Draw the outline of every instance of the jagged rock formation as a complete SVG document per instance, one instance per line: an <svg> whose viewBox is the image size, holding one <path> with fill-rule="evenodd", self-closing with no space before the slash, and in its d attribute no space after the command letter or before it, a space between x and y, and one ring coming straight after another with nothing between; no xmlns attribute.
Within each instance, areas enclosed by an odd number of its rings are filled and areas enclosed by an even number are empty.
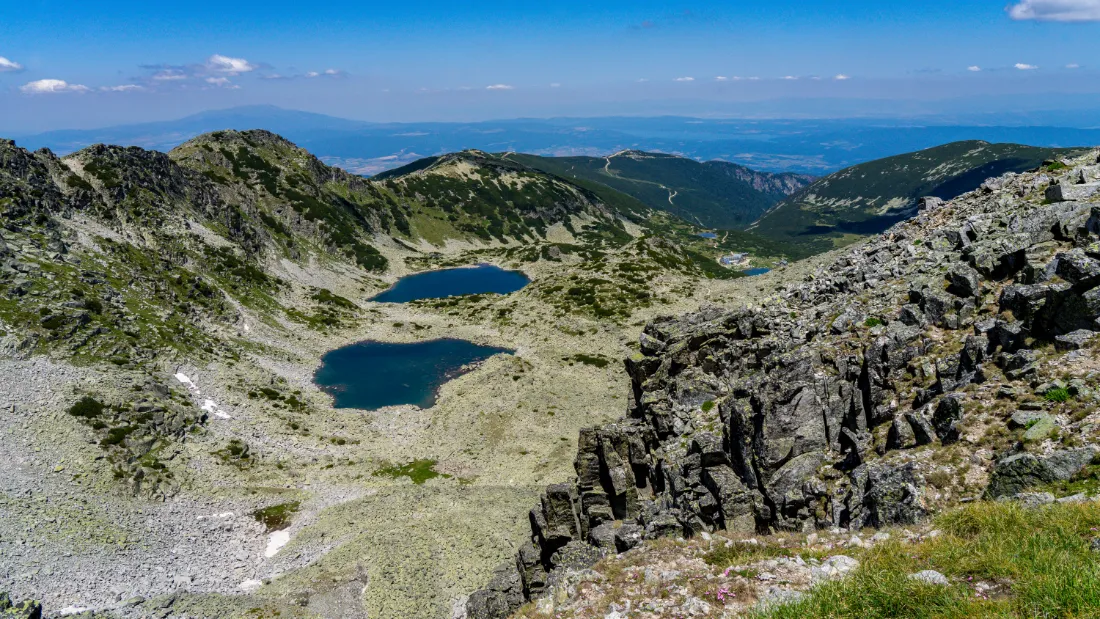
<svg viewBox="0 0 1100 619"><path fill-rule="evenodd" d="M547 592L566 569L589 564L602 553L623 552L645 539L726 529L746 531L799 531L915 523L943 502L929 493L922 454L946 452L957 442L984 446L971 460L981 468L987 498L1010 496L1033 486L1070 479L1088 465L1096 454L1094 426L1064 420L1060 442L1044 435L1017 442L1003 432L1020 415L991 404L995 397L1026 409L1044 409L1045 403L1024 393L1084 396L1088 389L1080 379L1067 385L1051 375L1050 366L1079 351L1100 328L1100 202L1050 201L1068 197L1096 198L1086 189L1100 177L1100 160L1095 152L1081 159L1054 162L1037 171L1000 177L951 202L927 198L915 217L825 263L806 281L785 287L760 307L708 308L692 315L655 321L644 329L640 353L627 361L632 393L627 417L614 424L581 432L573 482L551 485L530 514L531 538L466 605L470 618L504 617L521 603Z"/></svg>
<svg viewBox="0 0 1100 619"><path fill-rule="evenodd" d="M789 173L776 173L762 172L729 162L715 160L706 162L703 165L746 183L756 190L776 197L783 196L789 196L799 191L813 182L816 178L807 174Z"/></svg>

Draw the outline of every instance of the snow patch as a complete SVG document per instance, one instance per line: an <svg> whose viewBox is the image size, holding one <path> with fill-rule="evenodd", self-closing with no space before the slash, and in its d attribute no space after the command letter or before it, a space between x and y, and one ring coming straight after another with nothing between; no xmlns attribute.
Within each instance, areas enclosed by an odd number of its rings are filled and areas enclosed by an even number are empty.
<svg viewBox="0 0 1100 619"><path fill-rule="evenodd" d="M234 516L234 512L225 512L207 516L203 515L196 516L198 520L201 520L209 518L220 518L218 519L230 518Z"/></svg>
<svg viewBox="0 0 1100 619"><path fill-rule="evenodd" d="M176 373L174 376L177 380L195 394L199 393L198 389L194 382L186 375L182 373Z"/></svg>
<svg viewBox="0 0 1100 619"><path fill-rule="evenodd" d="M262 581L254 579L249 579L244 581L239 585L239 589L246 593L250 593L255 591L262 586Z"/></svg>
<svg viewBox="0 0 1100 619"><path fill-rule="evenodd" d="M90 609L86 607L81 607L73 605L63 608L58 611L61 616L75 615L78 614L83 613Z"/></svg>
<svg viewBox="0 0 1100 619"><path fill-rule="evenodd" d="M283 530L285 531L276 531L270 535L268 544L265 553L265 558L270 558L276 555L281 548L285 546L290 540L290 532Z"/></svg>
<svg viewBox="0 0 1100 619"><path fill-rule="evenodd" d="M218 407L217 403L214 400L206 399L201 407L204 412L211 413L216 417L222 419L231 419L230 415Z"/></svg>

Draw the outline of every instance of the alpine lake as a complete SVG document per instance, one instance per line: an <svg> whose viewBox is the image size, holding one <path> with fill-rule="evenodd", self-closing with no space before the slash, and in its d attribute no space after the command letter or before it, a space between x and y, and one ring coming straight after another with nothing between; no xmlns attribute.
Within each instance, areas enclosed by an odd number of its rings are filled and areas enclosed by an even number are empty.
<svg viewBox="0 0 1100 619"><path fill-rule="evenodd" d="M472 366L497 354L515 352L505 348L480 345L465 340L449 338L410 343L367 341L352 344L326 353L314 375L314 383L334 397L334 407L374 410L389 406L410 405L427 408L434 405L439 388L446 382L470 370ZM530 282L522 273L488 265L439 270L414 274L401 278L389 289L370 300L381 303L406 303L417 300L487 293L508 294L521 289Z"/></svg>

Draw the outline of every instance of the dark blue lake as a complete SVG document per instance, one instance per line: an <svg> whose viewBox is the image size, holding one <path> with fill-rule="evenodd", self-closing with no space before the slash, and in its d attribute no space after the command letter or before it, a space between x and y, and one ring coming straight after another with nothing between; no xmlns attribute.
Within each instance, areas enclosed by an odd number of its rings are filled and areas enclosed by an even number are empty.
<svg viewBox="0 0 1100 619"><path fill-rule="evenodd" d="M701 237L705 239L716 239L718 234L709 232L705 232L703 233L699 233L697 236Z"/></svg>
<svg viewBox="0 0 1100 619"><path fill-rule="evenodd" d="M745 270L744 273L749 276L756 276L764 274L770 272L771 269L767 268L759 267L761 268L754 268Z"/></svg>
<svg viewBox="0 0 1100 619"><path fill-rule="evenodd" d="M508 294L521 289L531 282L522 272L505 270L492 265L479 265L475 267L448 269L419 273L401 278L389 289L370 299L377 302L404 303L420 299L427 299L486 293Z"/></svg>
<svg viewBox="0 0 1100 619"><path fill-rule="evenodd" d="M361 342L328 352L321 359L323 365L315 372L314 381L319 387L334 397L336 408L357 408L371 410L394 405L413 404L425 409L434 405L439 387L444 383L462 374L462 366L487 359L498 353L513 353L509 349L478 345L464 340L452 339L441 339L414 343Z"/></svg>

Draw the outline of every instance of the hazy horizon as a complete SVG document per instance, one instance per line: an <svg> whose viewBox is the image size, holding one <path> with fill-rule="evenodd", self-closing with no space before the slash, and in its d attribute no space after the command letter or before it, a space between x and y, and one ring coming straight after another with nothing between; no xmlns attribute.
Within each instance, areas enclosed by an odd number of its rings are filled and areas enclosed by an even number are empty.
<svg viewBox="0 0 1100 619"><path fill-rule="evenodd" d="M888 6L867 1L806 3L782 0L764 6L703 1L685 5L614 0L596 10L571 0L539 8L498 1L471 8L440 2L330 6L327 10L292 3L190 3L185 7L164 7L128 1L113 3L111 10L75 2L16 5L5 16L11 31L0 44L0 130L22 133L168 120L208 110L263 104L376 122L453 122L538 117L769 115L798 117L886 113L895 115L1013 113L1065 108L1060 99L1100 96L1100 72L1088 62L1100 52L1100 4L1095 0L940 1ZM759 110L780 101L779 111Z"/></svg>

